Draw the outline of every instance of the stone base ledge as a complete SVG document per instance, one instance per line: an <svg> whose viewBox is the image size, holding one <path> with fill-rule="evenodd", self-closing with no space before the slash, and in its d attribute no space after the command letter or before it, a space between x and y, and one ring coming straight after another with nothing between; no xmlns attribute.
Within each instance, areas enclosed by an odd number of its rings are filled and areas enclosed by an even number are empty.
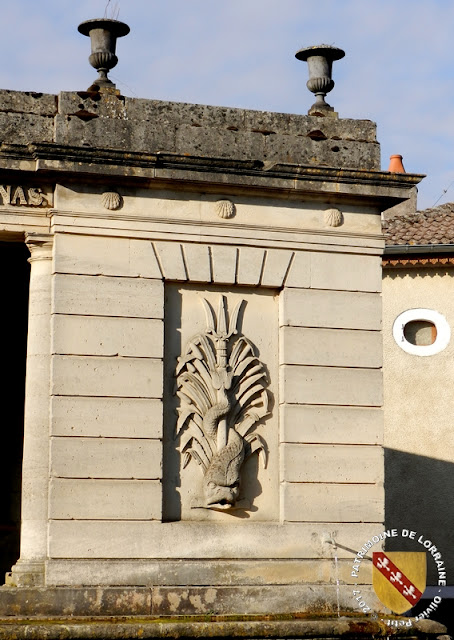
<svg viewBox="0 0 454 640"><path fill-rule="evenodd" d="M205 620L185 618L178 620L159 618L130 619L124 618L75 620L71 618L22 620L10 620L0 619L0 640L23 640L60 640L74 638L81 640L117 640L167 638L242 638L255 639L262 638L275 639L297 638L330 639L343 637L357 640L380 637L400 637L408 639L419 638L439 640L448 640L445 626L430 620L421 621L410 627L392 627L382 622L360 617L350 617L299 619L292 618L276 620L271 618L237 620L226 617L222 619L213 618Z"/></svg>
<svg viewBox="0 0 454 640"><path fill-rule="evenodd" d="M13 587L0 587L0 617L16 616L20 617L39 616L51 617L60 616L181 616L214 615L292 615L296 612L307 614L334 615L338 610L356 612L351 589L349 585L340 585L339 592L333 584L291 584L287 585L195 586L166 587L162 586L144 587ZM378 610L379 604L370 587L363 586L362 594L367 596L371 607Z"/></svg>
<svg viewBox="0 0 454 640"><path fill-rule="evenodd" d="M45 585L45 562L30 562L19 560L12 568L10 573L9 571L5 577L7 585L14 586L19 585L25 587L40 587Z"/></svg>

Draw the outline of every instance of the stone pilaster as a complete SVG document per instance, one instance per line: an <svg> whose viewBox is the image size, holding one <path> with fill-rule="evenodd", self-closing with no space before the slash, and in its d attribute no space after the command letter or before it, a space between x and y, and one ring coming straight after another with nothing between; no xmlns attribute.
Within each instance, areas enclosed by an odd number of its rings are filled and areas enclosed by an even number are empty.
<svg viewBox="0 0 454 640"><path fill-rule="evenodd" d="M26 389L22 485L22 506L21 549L19 562L12 568L11 582L18 585L43 585L45 561L47 556L49 462L49 398L50 376L50 338L52 252L53 238L50 234L26 234L26 243L31 253L29 260L31 265L26 376Z"/></svg>

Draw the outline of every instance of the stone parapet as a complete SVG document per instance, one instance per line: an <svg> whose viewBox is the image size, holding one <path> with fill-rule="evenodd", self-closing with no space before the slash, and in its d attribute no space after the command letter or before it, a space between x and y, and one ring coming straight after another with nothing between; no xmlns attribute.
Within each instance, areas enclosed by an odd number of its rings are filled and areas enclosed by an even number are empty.
<svg viewBox="0 0 454 640"><path fill-rule="evenodd" d="M64 92L56 96L44 94L0 91L0 121L3 143L21 143L46 142L61 145L151 153L170 153L182 155L256 161L271 164L290 163L299 165L336 167L360 170L380 170L380 153L375 124L367 120L340 119L239 109L131 98L108 93L84 92Z"/></svg>

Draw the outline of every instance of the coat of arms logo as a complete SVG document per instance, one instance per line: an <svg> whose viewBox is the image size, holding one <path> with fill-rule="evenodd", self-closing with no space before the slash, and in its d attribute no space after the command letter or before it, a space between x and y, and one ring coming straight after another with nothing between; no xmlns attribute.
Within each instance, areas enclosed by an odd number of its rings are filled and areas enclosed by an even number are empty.
<svg viewBox="0 0 454 640"><path fill-rule="evenodd" d="M373 552L373 585L376 595L383 604L397 614L403 614L415 606L422 596L426 586L426 552L379 552Z"/></svg>

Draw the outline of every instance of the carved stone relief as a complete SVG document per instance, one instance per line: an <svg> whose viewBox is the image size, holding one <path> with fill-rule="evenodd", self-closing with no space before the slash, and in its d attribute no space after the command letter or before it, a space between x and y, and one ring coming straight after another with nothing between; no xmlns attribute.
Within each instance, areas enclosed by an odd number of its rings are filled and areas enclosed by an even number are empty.
<svg viewBox="0 0 454 640"><path fill-rule="evenodd" d="M109 210L116 210L122 207L123 202L123 198L119 193L114 191L104 192L102 195L102 203L104 207Z"/></svg>
<svg viewBox="0 0 454 640"><path fill-rule="evenodd" d="M339 209L335 209L331 208L324 211L324 220L325 226L337 227L343 225L343 214Z"/></svg>
<svg viewBox="0 0 454 640"><path fill-rule="evenodd" d="M186 346L176 368L177 392L180 402L176 433L183 458L183 468L193 461L198 464L203 474L203 494L195 497L193 506L221 510L234 508L240 493L240 472L243 462L256 451L262 455L264 467L267 463L267 447L263 438L254 431L257 422L267 416L269 403L267 372L257 356L253 343L239 332L238 319L244 300L239 301L228 315L226 296L220 296L217 316L207 299L201 298L206 317L206 329L192 338Z"/></svg>
<svg viewBox="0 0 454 640"><path fill-rule="evenodd" d="M221 218L227 219L233 217L235 214L235 206L233 202L229 200L220 200L215 203L215 206L217 215Z"/></svg>
<svg viewBox="0 0 454 640"><path fill-rule="evenodd" d="M48 207L51 203L51 196L40 187L27 187L19 185L0 185L0 205L26 206L35 207Z"/></svg>
<svg viewBox="0 0 454 640"><path fill-rule="evenodd" d="M163 451L163 520L221 522L244 518L256 521L278 521L280 513L279 468L279 425L276 407L279 364L278 359L279 346L278 297L273 289L245 287L227 287L213 285L166 283L165 287L164 416Z"/></svg>

